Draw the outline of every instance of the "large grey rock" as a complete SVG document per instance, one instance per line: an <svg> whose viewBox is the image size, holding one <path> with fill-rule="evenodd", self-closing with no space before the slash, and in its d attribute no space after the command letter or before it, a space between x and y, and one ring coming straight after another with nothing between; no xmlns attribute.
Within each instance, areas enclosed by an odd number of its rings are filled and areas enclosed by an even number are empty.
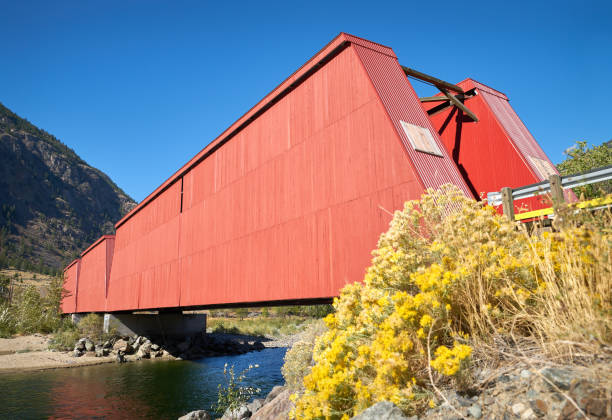
<svg viewBox="0 0 612 420"><path fill-rule="evenodd" d="M84 342L85 346L85 350L88 352L92 352L95 351L95 345L93 341L91 339L87 338L86 338Z"/></svg>
<svg viewBox="0 0 612 420"><path fill-rule="evenodd" d="M99 345L95 347L95 356L97 357L101 357L105 356L104 351L105 349L101 346Z"/></svg>
<svg viewBox="0 0 612 420"><path fill-rule="evenodd" d="M468 408L468 413L474 418L478 419L482 417L482 410L479 404L475 404Z"/></svg>
<svg viewBox="0 0 612 420"><path fill-rule="evenodd" d="M541 371L542 375L559 388L563 390L569 390L573 376L570 371L564 369L552 368L546 368Z"/></svg>
<svg viewBox="0 0 612 420"><path fill-rule="evenodd" d="M294 408L294 404L290 399L291 392L288 390L282 390L282 392L278 393L275 398L265 403L258 411L253 414L250 420L286 420L290 411Z"/></svg>
<svg viewBox="0 0 612 420"><path fill-rule="evenodd" d="M81 351L76 348L75 348L72 355L75 357L81 357L83 355L83 351Z"/></svg>
<svg viewBox="0 0 612 420"><path fill-rule="evenodd" d="M207 412L204 410L197 410L186 414L186 415L179 417L178 420L212 420L212 416Z"/></svg>
<svg viewBox="0 0 612 420"><path fill-rule="evenodd" d="M379 402L365 410L359 414L353 417L354 420L407 420L408 418L404 416L400 409L392 403L387 401Z"/></svg>
<svg viewBox="0 0 612 420"><path fill-rule="evenodd" d="M274 386L267 396L266 396L264 404L268 403L274 399L281 393L285 390L285 386Z"/></svg>
<svg viewBox="0 0 612 420"><path fill-rule="evenodd" d="M135 351L134 350L133 346L130 344L128 340L122 339L121 340L117 340L113 346L113 349L119 351L123 352L125 354L131 354Z"/></svg>
<svg viewBox="0 0 612 420"><path fill-rule="evenodd" d="M139 350L138 348L137 356L141 358L150 358L151 354L151 344L148 340L141 344Z"/></svg>
<svg viewBox="0 0 612 420"><path fill-rule="evenodd" d="M83 351L85 351L85 338L81 338L80 341L79 339L75 345L74 350Z"/></svg>
<svg viewBox="0 0 612 420"><path fill-rule="evenodd" d="M223 415L222 420L242 420L246 419L251 418L252 414L246 405L243 405L238 408L233 410L228 408Z"/></svg>
<svg viewBox="0 0 612 420"><path fill-rule="evenodd" d="M262 399L254 399L251 403L247 404L247 408L253 413L257 412L264 404L264 400Z"/></svg>

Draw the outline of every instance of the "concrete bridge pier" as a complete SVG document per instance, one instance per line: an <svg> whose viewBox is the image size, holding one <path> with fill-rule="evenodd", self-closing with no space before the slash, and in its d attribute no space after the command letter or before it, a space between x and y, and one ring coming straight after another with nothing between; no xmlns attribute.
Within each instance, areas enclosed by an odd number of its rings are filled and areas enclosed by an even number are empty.
<svg viewBox="0 0 612 420"><path fill-rule="evenodd" d="M206 332L206 314L184 314L179 311L177 312L162 312L155 314L109 313L104 314L104 332L108 333L114 328L119 335L135 335L151 337L157 336L165 338L176 338L189 336Z"/></svg>

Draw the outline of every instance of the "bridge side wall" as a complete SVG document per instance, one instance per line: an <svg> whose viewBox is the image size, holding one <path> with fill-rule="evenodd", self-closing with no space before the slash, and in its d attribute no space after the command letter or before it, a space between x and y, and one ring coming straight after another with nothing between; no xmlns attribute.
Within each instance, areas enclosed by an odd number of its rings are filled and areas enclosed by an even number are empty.
<svg viewBox="0 0 612 420"><path fill-rule="evenodd" d="M100 312L105 310L106 304L106 295L108 276L113 257L114 245L115 240L113 236L104 236L81 255L79 273L79 277L76 304L76 312Z"/></svg>
<svg viewBox="0 0 612 420"><path fill-rule="evenodd" d="M77 290L77 284L80 265L80 259L75 259L71 264L66 267L63 273L64 282L63 287L67 294L66 294L61 303L61 309L63 313L72 313L76 312Z"/></svg>

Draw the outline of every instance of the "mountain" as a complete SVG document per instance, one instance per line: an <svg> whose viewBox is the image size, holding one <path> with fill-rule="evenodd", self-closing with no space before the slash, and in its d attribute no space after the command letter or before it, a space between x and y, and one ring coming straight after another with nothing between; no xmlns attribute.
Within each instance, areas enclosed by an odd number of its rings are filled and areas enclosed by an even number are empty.
<svg viewBox="0 0 612 420"><path fill-rule="evenodd" d="M83 161L76 153L53 136L21 118L0 103L0 268L8 266L42 272L57 272L87 246L101 235L114 233L114 223L135 206L136 202L114 184L107 175Z"/></svg>

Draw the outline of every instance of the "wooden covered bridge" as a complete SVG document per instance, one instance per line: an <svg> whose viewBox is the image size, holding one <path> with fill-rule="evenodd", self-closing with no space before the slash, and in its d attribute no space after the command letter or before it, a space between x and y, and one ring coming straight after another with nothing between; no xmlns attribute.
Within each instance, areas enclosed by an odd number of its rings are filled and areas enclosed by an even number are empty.
<svg viewBox="0 0 612 420"><path fill-rule="evenodd" d="M116 224L116 235L101 237L64 270L65 287L71 294L61 303L64 313L111 312L170 309L177 310L243 305L247 306L328 301L347 283L361 280L379 236L387 228L393 211L402 208L405 201L419 198L425 189L451 182L474 199L487 192L544 180L557 171L510 106L506 95L470 79L454 85L401 66L392 48L342 33L202 150ZM440 89L438 97L418 98L407 76L427 81ZM531 209L541 205L537 200L530 200Z"/></svg>

